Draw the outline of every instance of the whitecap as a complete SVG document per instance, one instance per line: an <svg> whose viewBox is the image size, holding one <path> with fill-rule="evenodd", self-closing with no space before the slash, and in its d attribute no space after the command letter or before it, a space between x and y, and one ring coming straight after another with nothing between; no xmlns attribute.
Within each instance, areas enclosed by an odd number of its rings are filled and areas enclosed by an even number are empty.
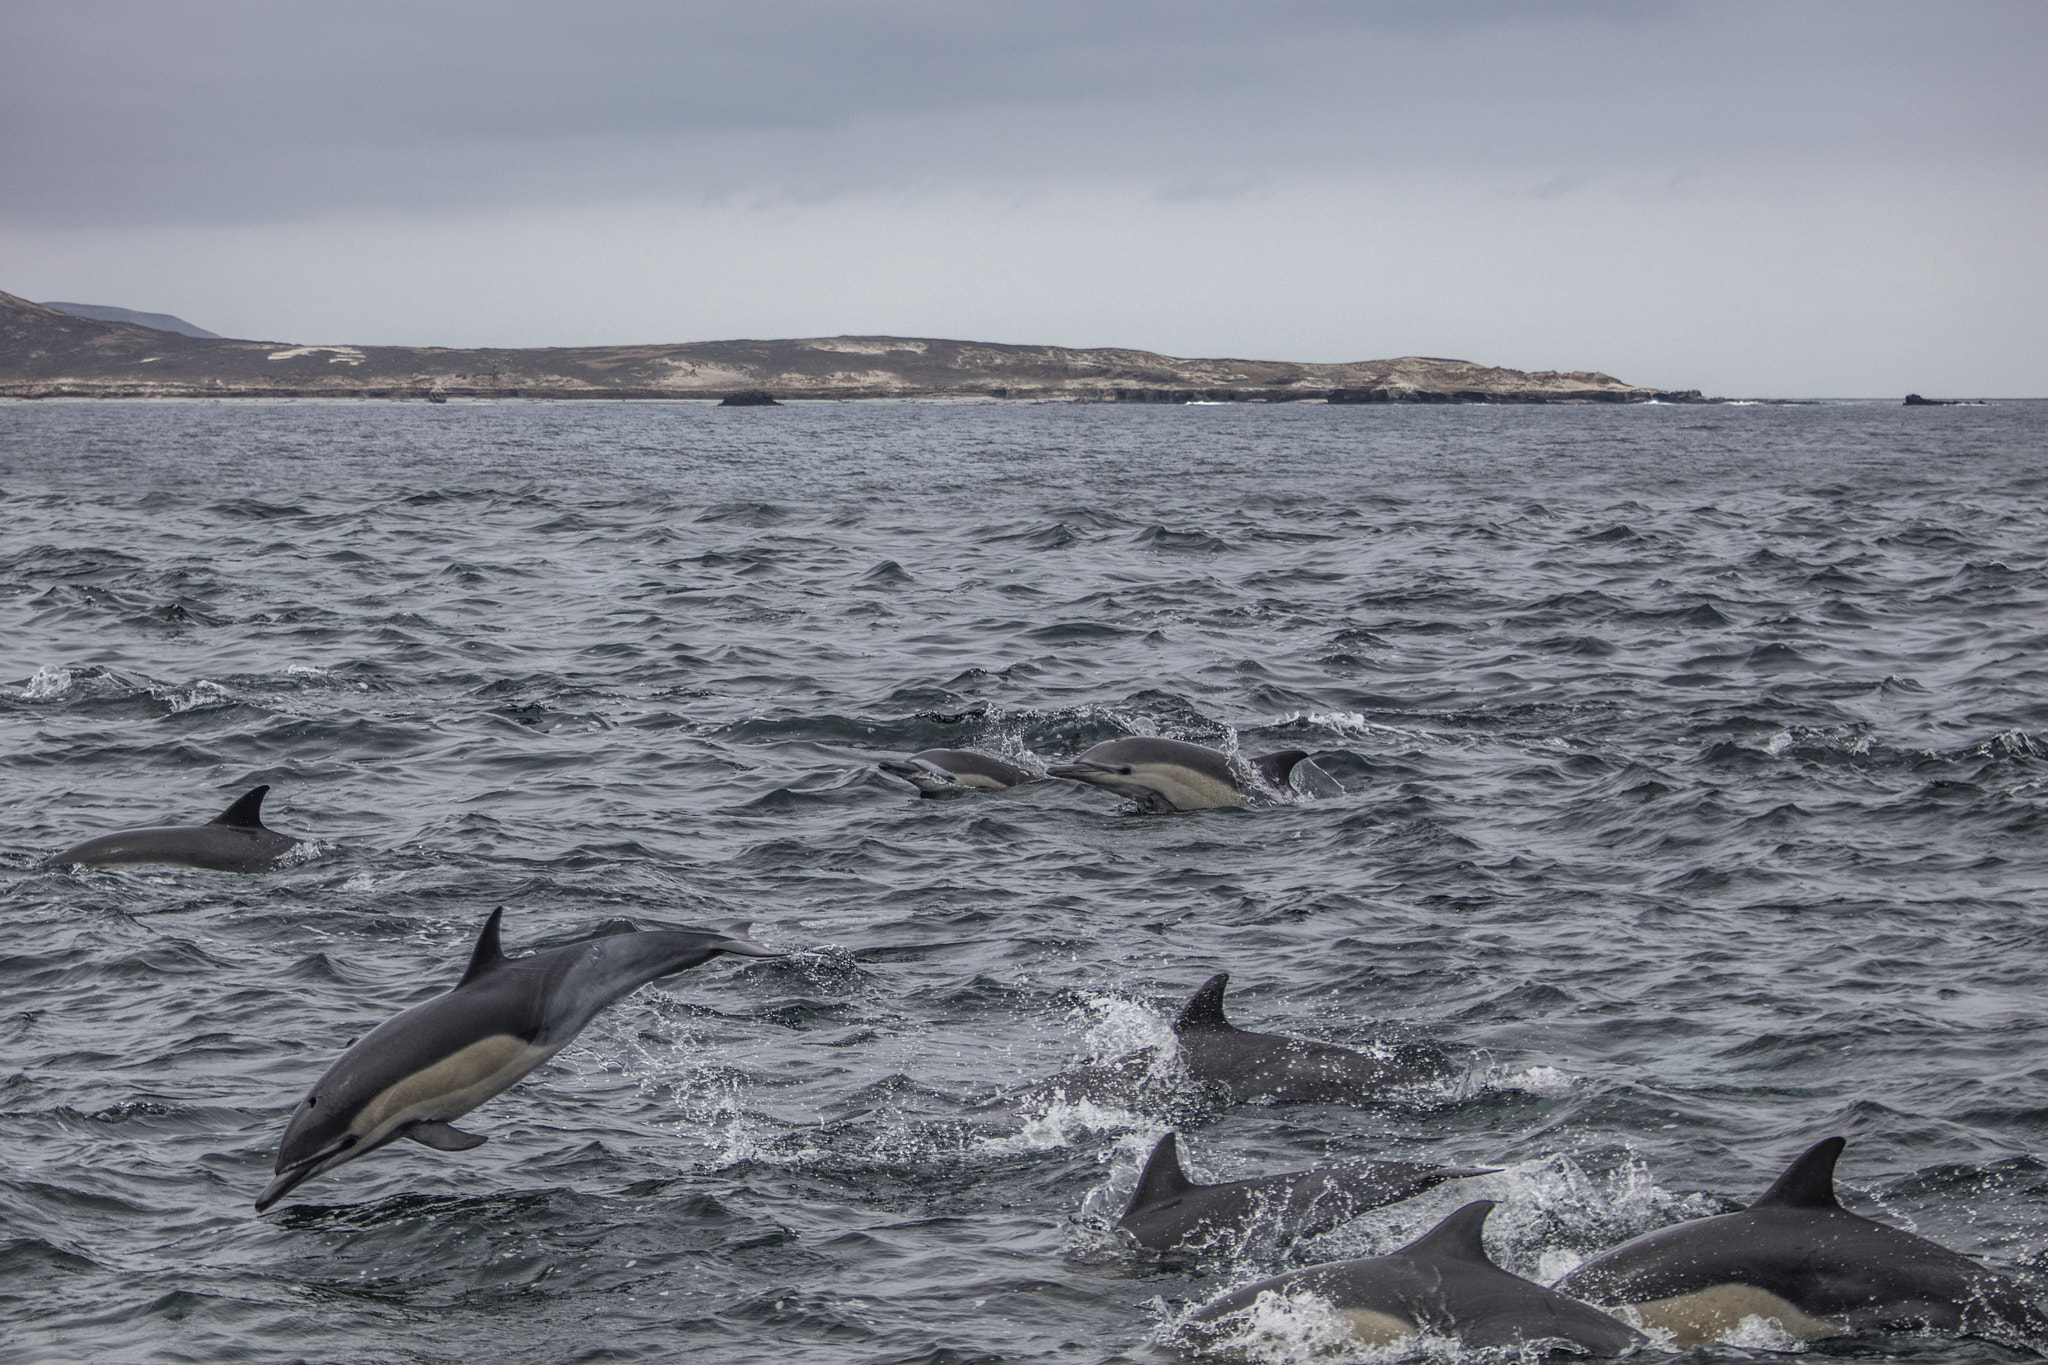
<svg viewBox="0 0 2048 1365"><path fill-rule="evenodd" d="M23 688L22 697L26 700L36 701L51 700L64 694L72 685L73 675L69 669L50 665L46 665L38 669Z"/></svg>

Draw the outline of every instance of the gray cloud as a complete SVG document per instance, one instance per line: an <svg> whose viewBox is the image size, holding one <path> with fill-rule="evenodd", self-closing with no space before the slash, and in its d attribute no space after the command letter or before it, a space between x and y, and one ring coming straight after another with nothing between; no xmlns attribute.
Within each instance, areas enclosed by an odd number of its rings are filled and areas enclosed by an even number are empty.
<svg viewBox="0 0 2048 1365"><path fill-rule="evenodd" d="M454 2L309 6L250 0L30 0L7 8L0 62L0 214L17 223L246 222L361 207L449 208L661 194L775 193L800 198L891 186L1023 177L1140 176L1179 185L1298 166L1335 174L1384 166L1527 166L1534 180L1606 167L1771 159L2039 158L2048 114L2037 77L2048 13L2036 5L1362 3L1334 0L1222 5L1162 0L974 4L943 0L755 0L751 4Z"/></svg>
<svg viewBox="0 0 2048 1365"><path fill-rule="evenodd" d="M2039 267L2039 224L2048 214L2048 7L2035 0L1581 0L1278 0L1230 5L1193 0L750 0L749 4L362 0L347 6L226 0L0 0L0 289L176 313L219 332L297 340L517 345L877 332L1332 360L1421 352L1534 368L1597 368L1661 386L1776 393L2048 392L2048 279Z"/></svg>

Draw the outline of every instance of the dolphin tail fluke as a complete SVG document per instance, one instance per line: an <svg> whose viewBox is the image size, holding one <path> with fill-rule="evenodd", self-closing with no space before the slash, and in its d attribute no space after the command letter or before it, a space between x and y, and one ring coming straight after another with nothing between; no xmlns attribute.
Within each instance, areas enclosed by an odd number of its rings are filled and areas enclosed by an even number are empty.
<svg viewBox="0 0 2048 1365"><path fill-rule="evenodd" d="M775 957L786 956L783 952L766 947L751 937L752 921L738 921L728 927L722 937L719 946L721 951L741 956L760 957Z"/></svg>
<svg viewBox="0 0 2048 1365"><path fill-rule="evenodd" d="M1396 1253L1402 1255L1425 1255L1436 1258L1491 1263L1484 1249L1482 1233L1485 1222L1498 1201L1480 1200L1465 1205L1453 1212L1428 1232Z"/></svg>
<svg viewBox="0 0 2048 1365"><path fill-rule="evenodd" d="M1176 1033L1200 1029L1228 1029L1232 1027L1224 1015L1223 999L1230 975L1226 972L1217 974L1204 983L1192 996L1174 1025Z"/></svg>
<svg viewBox="0 0 2048 1365"><path fill-rule="evenodd" d="M260 830L265 828L260 819L260 811L263 800L270 788L268 784L257 786L234 802L210 823L216 825Z"/></svg>
<svg viewBox="0 0 2048 1365"><path fill-rule="evenodd" d="M465 984L505 960L500 937L501 923L504 909L502 905L493 910L479 934L473 950L470 962L459 984Z"/></svg>
<svg viewBox="0 0 2048 1365"><path fill-rule="evenodd" d="M1178 1157L1176 1132L1169 1131L1159 1141L1148 1160L1130 1202L1123 1215L1126 1219L1146 1208L1179 1197L1195 1187L1186 1175Z"/></svg>
<svg viewBox="0 0 2048 1365"><path fill-rule="evenodd" d="M1833 1185L1836 1164L1846 1145L1845 1138L1835 1136L1817 1143L1793 1162L1751 1208L1771 1206L1808 1209L1830 1209L1839 1208Z"/></svg>
<svg viewBox="0 0 2048 1365"><path fill-rule="evenodd" d="M1253 766L1263 780L1277 791L1284 792L1288 790L1292 773L1295 767L1308 758L1307 751L1291 749L1261 756L1253 760Z"/></svg>
<svg viewBox="0 0 2048 1365"><path fill-rule="evenodd" d="M633 979L636 986L698 966L722 954L759 958L783 957L787 954L762 944L741 932L683 931L642 931L593 941L604 945L605 955L611 965L606 970L617 984Z"/></svg>

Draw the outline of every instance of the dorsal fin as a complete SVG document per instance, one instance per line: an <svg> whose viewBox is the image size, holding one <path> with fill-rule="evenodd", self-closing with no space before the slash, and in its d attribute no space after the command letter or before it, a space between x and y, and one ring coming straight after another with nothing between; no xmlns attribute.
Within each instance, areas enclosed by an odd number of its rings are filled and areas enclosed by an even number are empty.
<svg viewBox="0 0 2048 1365"><path fill-rule="evenodd" d="M1840 1209L1833 1187L1834 1171L1839 1157L1846 1145L1846 1140L1839 1136L1826 1139L1816 1144L1795 1160L1750 1208L1771 1206L1808 1209Z"/></svg>
<svg viewBox="0 0 2048 1365"><path fill-rule="evenodd" d="M257 786L237 800L210 823L238 828L263 829L260 817L260 810L264 797L271 788L267 785Z"/></svg>
<svg viewBox="0 0 2048 1365"><path fill-rule="evenodd" d="M1217 974L1204 983L1192 996L1173 1026L1177 1033L1193 1029L1232 1029L1223 1012L1223 999L1230 975L1226 972Z"/></svg>
<svg viewBox="0 0 2048 1365"><path fill-rule="evenodd" d="M1180 1196L1195 1187L1185 1174L1178 1157L1176 1132L1169 1131L1159 1141L1148 1160L1124 1216L1128 1218L1141 1210Z"/></svg>
<svg viewBox="0 0 2048 1365"><path fill-rule="evenodd" d="M1453 1212L1423 1236L1394 1253L1398 1255L1426 1255L1441 1259L1453 1259L1491 1263L1484 1249L1482 1231L1487 1218L1498 1201L1480 1200L1465 1205Z"/></svg>
<svg viewBox="0 0 2048 1365"><path fill-rule="evenodd" d="M458 985L467 984L505 959L500 940L500 929L504 906L499 906L491 913L479 934L467 969Z"/></svg>
<svg viewBox="0 0 2048 1365"><path fill-rule="evenodd" d="M1277 790L1284 792L1289 788L1291 774L1294 768L1308 757L1307 751L1291 749L1265 755L1253 760L1253 766L1263 780Z"/></svg>

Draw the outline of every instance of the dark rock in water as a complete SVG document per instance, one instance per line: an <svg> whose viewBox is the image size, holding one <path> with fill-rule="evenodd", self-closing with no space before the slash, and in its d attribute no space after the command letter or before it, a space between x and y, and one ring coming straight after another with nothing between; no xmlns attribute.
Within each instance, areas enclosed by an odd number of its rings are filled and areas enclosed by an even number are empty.
<svg viewBox="0 0 2048 1365"><path fill-rule="evenodd" d="M1604 376L1559 376L1544 374L1534 378L1561 381L1544 385L1490 383L1484 387L1429 388L1411 383L1394 383L1329 390L1325 400L1332 405L1388 404L1557 403L1707 403L1700 390L1666 391L1619 387Z"/></svg>
<svg viewBox="0 0 2048 1365"><path fill-rule="evenodd" d="M1930 400L1916 393L1909 393L1905 397L1903 406L1952 406L1959 404L1953 400Z"/></svg>
<svg viewBox="0 0 2048 1365"><path fill-rule="evenodd" d="M782 406L767 391L756 389L737 392L725 396L718 405L722 407L739 407Z"/></svg>

